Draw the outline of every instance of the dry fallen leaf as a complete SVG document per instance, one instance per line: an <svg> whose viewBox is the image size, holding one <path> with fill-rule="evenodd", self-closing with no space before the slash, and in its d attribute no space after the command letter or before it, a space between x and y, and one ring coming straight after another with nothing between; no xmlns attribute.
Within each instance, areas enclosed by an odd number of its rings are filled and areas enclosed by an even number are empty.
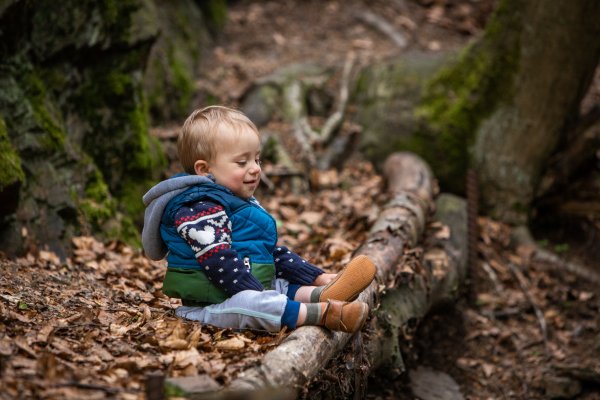
<svg viewBox="0 0 600 400"><path fill-rule="evenodd" d="M163 350L180 350L187 349L190 345L190 344L187 340L178 338L168 338L167 340L159 342L160 348Z"/></svg>
<svg viewBox="0 0 600 400"><path fill-rule="evenodd" d="M239 350L244 348L245 346L245 341L238 337L231 337L233 338L223 340L216 343L215 347L222 350Z"/></svg>

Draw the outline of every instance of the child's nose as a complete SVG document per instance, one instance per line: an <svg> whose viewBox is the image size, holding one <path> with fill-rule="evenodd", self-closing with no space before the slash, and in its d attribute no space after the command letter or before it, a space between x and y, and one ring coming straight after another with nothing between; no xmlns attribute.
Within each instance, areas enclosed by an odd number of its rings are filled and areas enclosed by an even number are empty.
<svg viewBox="0 0 600 400"><path fill-rule="evenodd" d="M254 161L253 161L251 165L250 172L254 174L259 173L261 170L260 164L258 162Z"/></svg>

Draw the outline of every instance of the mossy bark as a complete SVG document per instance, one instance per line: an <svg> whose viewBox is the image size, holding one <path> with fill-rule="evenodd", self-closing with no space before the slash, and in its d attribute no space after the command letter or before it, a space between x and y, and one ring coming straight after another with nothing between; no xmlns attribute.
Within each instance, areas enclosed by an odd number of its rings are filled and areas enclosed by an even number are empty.
<svg viewBox="0 0 600 400"><path fill-rule="evenodd" d="M3 119L0 117L0 193L7 187L24 181L25 176L21 165L21 161L8 136L6 125Z"/></svg>
<svg viewBox="0 0 600 400"><path fill-rule="evenodd" d="M484 34L439 69L423 68L420 76L405 67L414 63L410 54L385 66L371 66L364 70L357 85L358 120L364 126L363 147L365 152L375 163L391 152L401 150L413 151L425 158L432 167L444 190L463 194L467 168L472 167L478 171L484 210L495 217L511 223L526 223L541 174L551 154L555 151L569 122L577 118L579 104L588 87L600 55L600 10L600 3L589 0L575 3L509 0L501 0L488 22Z"/></svg>
<svg viewBox="0 0 600 400"><path fill-rule="evenodd" d="M524 6L521 1L504 0L504 7L522 9L523 19L521 24L518 57L515 63L515 72L511 80L503 83L512 95L499 102L493 113L479 126L475 148L475 162L479 175L482 197L488 210L494 217L517 224L526 223L529 216L529 206L535 195L543 171L550 157L564 137L568 125L577 118L580 104L589 86L600 57L600 3L592 0L572 2L558 2L530 1ZM504 26L497 29L508 33Z"/></svg>
<svg viewBox="0 0 600 400"><path fill-rule="evenodd" d="M457 60L442 69L426 86L424 95L416 111L417 116L421 122L417 135L422 138L420 152L430 162L447 189L463 194L466 172L472 160L472 149L478 127L495 109L497 105L511 97L513 88L509 83L513 81L519 54L520 32L522 28L523 2L512 5L501 2L486 27L486 31L482 37L462 51Z"/></svg>

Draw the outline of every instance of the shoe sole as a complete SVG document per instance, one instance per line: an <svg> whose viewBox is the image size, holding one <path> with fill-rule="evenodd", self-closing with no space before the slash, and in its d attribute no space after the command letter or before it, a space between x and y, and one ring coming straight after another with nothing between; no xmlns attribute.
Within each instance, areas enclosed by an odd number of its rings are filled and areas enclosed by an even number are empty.
<svg viewBox="0 0 600 400"><path fill-rule="evenodd" d="M320 295L319 302L325 302L329 299L349 302L355 300L363 290L369 286L375 277L376 271L376 267L369 257L363 255L359 255L350 261L350 262L335 279L326 286Z"/></svg>

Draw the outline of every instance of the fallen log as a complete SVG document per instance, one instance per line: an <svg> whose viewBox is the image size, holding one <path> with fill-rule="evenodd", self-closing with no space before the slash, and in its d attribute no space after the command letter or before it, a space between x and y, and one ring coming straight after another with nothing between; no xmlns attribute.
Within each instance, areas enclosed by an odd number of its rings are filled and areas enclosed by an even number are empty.
<svg viewBox="0 0 600 400"><path fill-rule="evenodd" d="M367 302L373 310L377 303L380 288L393 279L397 264L405 249L416 245L425 229L428 217L432 211L435 188L434 178L427 164L416 155L409 153L395 153L386 160L384 171L387 181L390 198L370 232L367 241L357 250L356 255L362 254L370 257L377 266L377 280L360 294L359 300ZM320 370L344 348L351 338L350 334L330 331L320 327L306 326L294 331L276 348L265 355L259 365L244 371L237 376L224 391L248 393L272 387L300 388L314 378ZM177 386L177 377L167 381L168 386ZM201 394L187 392L187 396L200 398Z"/></svg>
<svg viewBox="0 0 600 400"><path fill-rule="evenodd" d="M381 300L368 327L364 330L364 344L354 339L351 349L344 350L320 372L319 376L331 376L336 378L336 382L332 384L325 379L314 380L308 389L309 395L303 398L363 398L366 387L367 377L374 372L395 380L405 369L400 349L402 343L415 336L420 320L435 307L453 302L460 293L459 289L467 274L468 258L468 242L467 203L465 199L449 194L443 194L437 197L435 204L436 212L428 226L425 237L417 247L407 247L400 261L395 267L397 271L390 274L394 279L380 295ZM434 391L446 391L450 389L441 382L431 382L430 389ZM445 392L449 399L451 393Z"/></svg>
<svg viewBox="0 0 600 400"><path fill-rule="evenodd" d="M432 308L455 299L459 293L459 289L467 274L468 260L467 207L466 200L449 194L442 194L436 200L436 213L433 218L439 229L434 228L423 245L424 249L421 262L412 267L405 266L401 272L402 276L394 287L386 291L382 296L380 307L376 312L377 322L375 333L367 343L367 353L371 370L384 367L388 374L397 375L405 371L400 351L399 342L403 337L412 337L420 321Z"/></svg>

